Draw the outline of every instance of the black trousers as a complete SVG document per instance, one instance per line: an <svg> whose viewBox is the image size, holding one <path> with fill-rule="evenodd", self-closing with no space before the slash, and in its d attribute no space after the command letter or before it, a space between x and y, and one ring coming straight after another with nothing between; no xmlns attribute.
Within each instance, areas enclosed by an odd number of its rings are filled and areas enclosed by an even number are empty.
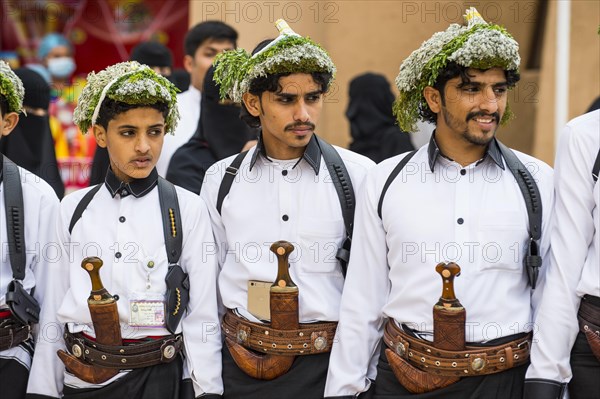
<svg viewBox="0 0 600 399"><path fill-rule="evenodd" d="M528 364L523 365L500 373L481 376L467 377L448 387L422 394L413 394L408 391L399 383L390 367L385 354L386 345L383 345L378 364L373 399L402 399L406 398L415 399L521 399L523 392L525 375Z"/></svg>
<svg viewBox="0 0 600 399"><path fill-rule="evenodd" d="M5 399L23 399L25 396L29 374L29 370L22 364L16 360L12 359L4 359L0 358L0 398Z"/></svg>
<svg viewBox="0 0 600 399"><path fill-rule="evenodd" d="M324 390L329 362L330 353L302 356L297 356L290 370L285 374L273 380L267 381L254 379L243 372L235 363L226 345L223 345L223 369L224 399L322 399L324 395Z"/></svg>
<svg viewBox="0 0 600 399"><path fill-rule="evenodd" d="M571 399L596 399L600 398L600 363L596 358L592 352L584 333L579 332L571 352L571 356L570 360L573 376L568 385L569 393Z"/></svg>
<svg viewBox="0 0 600 399"><path fill-rule="evenodd" d="M182 361L180 356L177 359L170 363L164 364L133 370L123 377L112 383L101 388L83 389L77 389L65 386L64 389L64 399L104 399L108 398L139 399L180 399L180 388L182 381Z"/></svg>

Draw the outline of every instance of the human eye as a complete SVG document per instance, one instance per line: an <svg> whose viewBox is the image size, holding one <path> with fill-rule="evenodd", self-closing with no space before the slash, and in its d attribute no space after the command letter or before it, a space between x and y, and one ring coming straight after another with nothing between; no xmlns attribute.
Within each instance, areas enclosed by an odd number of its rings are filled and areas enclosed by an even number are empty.
<svg viewBox="0 0 600 399"><path fill-rule="evenodd" d="M149 130L148 134L152 136L160 136L164 133L163 132L161 128L157 128Z"/></svg>
<svg viewBox="0 0 600 399"><path fill-rule="evenodd" d="M321 99L321 95L320 93L318 94L312 94L306 97L307 102L317 102Z"/></svg>
<svg viewBox="0 0 600 399"><path fill-rule="evenodd" d="M135 132L132 130L122 130L118 133L122 136L126 137L130 137L135 135Z"/></svg>
<svg viewBox="0 0 600 399"><path fill-rule="evenodd" d="M494 92L495 94L501 96L499 95L504 95L507 91L508 90L506 86L499 86L494 88Z"/></svg>

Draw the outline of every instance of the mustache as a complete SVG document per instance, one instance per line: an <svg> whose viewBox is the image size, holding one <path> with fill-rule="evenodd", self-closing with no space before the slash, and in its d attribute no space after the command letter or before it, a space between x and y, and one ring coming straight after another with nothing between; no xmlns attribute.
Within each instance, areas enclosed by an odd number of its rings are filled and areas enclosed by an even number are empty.
<svg viewBox="0 0 600 399"><path fill-rule="evenodd" d="M293 123L285 126L284 130L286 131L290 130L294 130L298 128L308 128L312 130L314 130L316 126L313 123L309 122L302 122L298 123Z"/></svg>
<svg viewBox="0 0 600 399"><path fill-rule="evenodd" d="M491 114L485 112L479 111L481 112L472 112L467 114L466 120L468 121L477 117L493 117L496 122L500 121L500 116L498 112L491 113Z"/></svg>

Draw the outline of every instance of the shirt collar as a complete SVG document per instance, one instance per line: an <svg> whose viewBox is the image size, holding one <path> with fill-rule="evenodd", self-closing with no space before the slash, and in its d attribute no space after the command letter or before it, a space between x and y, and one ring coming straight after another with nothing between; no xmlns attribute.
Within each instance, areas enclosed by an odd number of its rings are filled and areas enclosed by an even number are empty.
<svg viewBox="0 0 600 399"><path fill-rule="evenodd" d="M157 184L158 178L158 174L155 167L152 171L146 178L140 179L135 179L128 183L120 181L116 176L112 170L112 168L109 168L105 179L105 184L114 199L118 193L122 199L130 194L137 198L140 198L150 192Z"/></svg>
<svg viewBox="0 0 600 399"><path fill-rule="evenodd" d="M504 170L505 169L501 154L498 146L496 138L493 138L487 148L482 160L489 156L494 162L497 166ZM439 148L435 139L435 129L431 136L428 148L428 158L429 166L432 173L434 170L434 166L439 155L446 158L450 159L443 154Z"/></svg>
<svg viewBox="0 0 600 399"><path fill-rule="evenodd" d="M313 134L307 146L306 147L303 155L298 163L302 160L305 160L314 170L316 175L320 174L319 173L322 152L316 138L315 134ZM268 156L262 138L262 132L261 132L258 139L258 143L256 147L255 151L252 156L250 166L250 171L254 166L260 154L262 157L269 161L271 161ZM295 168L297 164L293 166Z"/></svg>

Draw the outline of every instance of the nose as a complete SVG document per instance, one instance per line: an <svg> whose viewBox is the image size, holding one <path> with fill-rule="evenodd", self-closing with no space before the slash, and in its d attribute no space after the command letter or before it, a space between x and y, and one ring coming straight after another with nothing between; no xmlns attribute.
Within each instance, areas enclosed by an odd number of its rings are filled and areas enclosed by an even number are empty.
<svg viewBox="0 0 600 399"><path fill-rule="evenodd" d="M497 112L499 108L498 103L499 100L492 86L483 92L482 98L480 102L480 108L488 113L493 113Z"/></svg>
<svg viewBox="0 0 600 399"><path fill-rule="evenodd" d="M297 102L297 104L294 110L294 120L297 121L303 122L307 122L310 120L310 116L309 116L307 104L302 100Z"/></svg>
<svg viewBox="0 0 600 399"><path fill-rule="evenodd" d="M135 150L136 152L144 154L148 152L150 148L150 145L149 140L147 136L143 134L139 134L137 138L135 144Z"/></svg>

